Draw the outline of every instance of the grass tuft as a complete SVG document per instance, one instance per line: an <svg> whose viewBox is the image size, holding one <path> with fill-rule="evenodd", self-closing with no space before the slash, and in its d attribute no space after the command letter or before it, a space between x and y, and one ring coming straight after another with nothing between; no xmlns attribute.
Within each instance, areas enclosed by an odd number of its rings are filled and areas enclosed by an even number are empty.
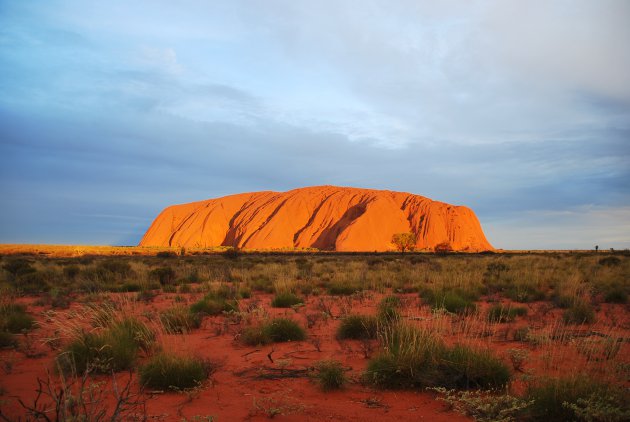
<svg viewBox="0 0 630 422"><path fill-rule="evenodd" d="M166 352L161 352L151 357L146 364L142 365L139 370L140 383L144 386L157 390L165 391L174 390L179 391L193 388L198 386L209 377L216 367L207 361L196 357L178 355Z"/></svg>

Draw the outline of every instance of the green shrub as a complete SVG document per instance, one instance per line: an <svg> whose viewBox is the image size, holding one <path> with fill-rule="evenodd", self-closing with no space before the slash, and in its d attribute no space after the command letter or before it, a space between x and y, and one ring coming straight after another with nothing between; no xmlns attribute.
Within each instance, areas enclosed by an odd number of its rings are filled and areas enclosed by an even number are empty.
<svg viewBox="0 0 630 422"><path fill-rule="evenodd" d="M333 360L324 360L316 363L315 367L316 369L316 376L321 388L325 391L333 390L342 388L346 381L346 378L344 370L340 362Z"/></svg>
<svg viewBox="0 0 630 422"><path fill-rule="evenodd" d="M476 307L475 302L461 292L450 290L434 294L428 298L434 309L444 309L451 313L462 314L467 314L475 311Z"/></svg>
<svg viewBox="0 0 630 422"><path fill-rule="evenodd" d="M615 286L606 292L603 300L607 303L623 304L627 303L628 299L628 294L623 288L619 286Z"/></svg>
<svg viewBox="0 0 630 422"><path fill-rule="evenodd" d="M595 320L595 315L594 311L591 306L586 302L582 300L576 302L573 306L566 310L563 315L563 319L566 324L592 324Z"/></svg>
<svg viewBox="0 0 630 422"><path fill-rule="evenodd" d="M222 298L218 298L210 295L191 305L190 310L192 313L211 316L220 314L223 312L238 311L238 302L235 300L227 300Z"/></svg>
<svg viewBox="0 0 630 422"><path fill-rule="evenodd" d="M444 345L443 341L432 332L409 325L400 323L392 326L385 327L381 334L384 351L369 362L362 379L368 383L385 388L420 388L429 387L488 388L503 387L509 380L511 375L507 366L488 351L477 351L465 346L458 345L450 349Z"/></svg>
<svg viewBox="0 0 630 422"><path fill-rule="evenodd" d="M599 409L602 413L626 415L630 412L628 405L629 398L627 391L598 381L586 375L578 375L560 378L545 378L532 382L528 387L526 394L527 399L534 401L529 409L529 416L534 420L543 420L551 422L560 422L576 420L606 421L623 420L628 419L602 418L590 418L582 417Z"/></svg>
<svg viewBox="0 0 630 422"><path fill-rule="evenodd" d="M0 331L6 331L10 333L17 334L33 329L35 322L34 318L27 313L25 305L8 303L0 305Z"/></svg>
<svg viewBox="0 0 630 422"><path fill-rule="evenodd" d="M267 344L273 342L277 342L300 341L306 339L306 334L303 328L293 320L285 318L277 318L263 324L256 326L246 328L242 333L241 338L245 344L252 345Z"/></svg>
<svg viewBox="0 0 630 422"><path fill-rule="evenodd" d="M201 324L201 317L196 313L191 312L191 310L183 306L176 306L162 312L160 315L160 320L167 333L185 333L191 331L192 329L199 328Z"/></svg>
<svg viewBox="0 0 630 422"><path fill-rule="evenodd" d="M329 285L328 287L328 291L330 295L351 295L355 293L363 290L361 286L355 284L347 283L343 283L337 282Z"/></svg>
<svg viewBox="0 0 630 422"><path fill-rule="evenodd" d="M303 328L293 320L285 318L277 318L272 320L265 326L264 330L266 331L273 342L300 341L306 339L306 334Z"/></svg>
<svg viewBox="0 0 630 422"><path fill-rule="evenodd" d="M120 321L114 321L105 329L98 332L80 333L66 346L64 350L57 358L58 365L62 372L80 374L89 369L98 372L107 373L113 371L118 371L132 369L141 350L148 351L155 340L154 333L143 323L134 318L126 318Z"/></svg>
<svg viewBox="0 0 630 422"><path fill-rule="evenodd" d="M399 297L395 296L388 296L383 298L379 304L377 314L379 320L385 323L391 323L399 320L401 316L398 309L401 305L401 301Z"/></svg>
<svg viewBox="0 0 630 422"><path fill-rule="evenodd" d="M454 410L467 416L471 416L476 422L514 422L522 419L524 412L531 403L518 397L510 395L509 393L490 390L465 391L449 390L443 387L436 387L431 389L441 394L440 400L446 402Z"/></svg>
<svg viewBox="0 0 630 422"><path fill-rule="evenodd" d="M363 377L366 382L384 388L405 388L433 386L439 377L438 366L446 349L442 341L434 333L405 324L397 324L384 328L381 334L384 352L370 361Z"/></svg>
<svg viewBox="0 0 630 422"><path fill-rule="evenodd" d="M507 365L487 350L475 350L467 346L461 345L456 345L445 353L441 367L442 371L441 378L441 385L467 389L472 388L483 388L487 389L504 387L509 381L511 377L510 371Z"/></svg>
<svg viewBox="0 0 630 422"><path fill-rule="evenodd" d="M255 346L268 344L272 342L271 338L268 334L263 328L263 326L252 326L244 329L241 334L241 340L246 344L251 346Z"/></svg>
<svg viewBox="0 0 630 422"><path fill-rule="evenodd" d="M277 293L272 301L271 306L278 308L289 308L295 305L304 303L303 299L290 292L280 292L282 293Z"/></svg>
<svg viewBox="0 0 630 422"><path fill-rule="evenodd" d="M177 355L165 352L161 352L148 360L146 364L142 365L139 370L139 375L140 383L144 386L152 389L164 391L173 390L183 390L196 387L209 377L214 369L213 365L202 359L194 357Z"/></svg>
<svg viewBox="0 0 630 422"><path fill-rule="evenodd" d="M617 266L621 264L621 259L617 257L613 256L609 256L607 257L601 258L598 262L599 265L604 266L613 267Z"/></svg>
<svg viewBox="0 0 630 422"><path fill-rule="evenodd" d="M177 257L177 254L175 252L169 251L161 251L156 254L157 259L158 258L173 258Z"/></svg>
<svg viewBox="0 0 630 422"><path fill-rule="evenodd" d="M9 348L14 347L17 345L17 341L14 335L13 334L6 331L0 331L0 348Z"/></svg>
<svg viewBox="0 0 630 422"><path fill-rule="evenodd" d="M487 317L490 322L500 323L511 322L515 320L517 316L523 316L527 314L527 308L523 307L515 307L500 305L493 305L488 311Z"/></svg>
<svg viewBox="0 0 630 422"><path fill-rule="evenodd" d="M337 339L372 339L376 338L378 323L376 317L364 315L348 315L342 319L339 327L337 331Z"/></svg>
<svg viewBox="0 0 630 422"><path fill-rule="evenodd" d="M159 281L160 285L167 285L174 284L176 275L175 271L170 267L161 267L153 270L149 273L150 278L154 279Z"/></svg>

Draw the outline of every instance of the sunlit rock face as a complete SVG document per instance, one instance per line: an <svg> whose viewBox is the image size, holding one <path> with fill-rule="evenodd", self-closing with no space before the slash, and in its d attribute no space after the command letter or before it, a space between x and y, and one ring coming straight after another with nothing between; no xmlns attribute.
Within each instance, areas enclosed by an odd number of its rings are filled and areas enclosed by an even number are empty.
<svg viewBox="0 0 630 422"><path fill-rule="evenodd" d="M416 249L432 249L446 241L454 251L481 251L493 249L483 233L480 223L471 209L439 202L414 194L389 191L329 186L298 188L287 192L264 192L245 193L185 204L169 206L158 215L140 242L140 246L170 246L194 248L229 246L245 249L275 249L310 248L339 251L393 251L392 234L412 231L417 238Z"/></svg>

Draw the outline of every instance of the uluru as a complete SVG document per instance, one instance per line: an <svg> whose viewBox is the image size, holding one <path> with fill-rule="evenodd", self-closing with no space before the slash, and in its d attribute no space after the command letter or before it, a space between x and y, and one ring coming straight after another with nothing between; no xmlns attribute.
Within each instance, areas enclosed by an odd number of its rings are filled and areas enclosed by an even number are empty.
<svg viewBox="0 0 630 422"><path fill-rule="evenodd" d="M140 242L139 246L161 246L199 248L224 246L253 250L302 249L312 248L329 251L393 251L392 236L397 233L413 232L416 237L416 250L434 250L437 245L447 243L453 250L475 252L493 249L484 234L476 216L471 209L432 200L419 195L392 191L330 186L316 186L281 192L266 191L238 194L191 203L168 206L158 215Z"/></svg>

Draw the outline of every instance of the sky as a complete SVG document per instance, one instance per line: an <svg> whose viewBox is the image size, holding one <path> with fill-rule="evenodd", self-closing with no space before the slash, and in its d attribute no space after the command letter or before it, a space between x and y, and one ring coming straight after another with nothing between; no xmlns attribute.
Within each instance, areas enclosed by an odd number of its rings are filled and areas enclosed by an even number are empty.
<svg viewBox="0 0 630 422"><path fill-rule="evenodd" d="M409 192L474 209L490 242L499 249L624 249L630 247L630 2L623 0L490 0L486 1L354 0L98 1L94 0L0 1L0 243L135 245L160 211L166 206L244 192L264 190L284 191L300 187L328 184Z"/></svg>

